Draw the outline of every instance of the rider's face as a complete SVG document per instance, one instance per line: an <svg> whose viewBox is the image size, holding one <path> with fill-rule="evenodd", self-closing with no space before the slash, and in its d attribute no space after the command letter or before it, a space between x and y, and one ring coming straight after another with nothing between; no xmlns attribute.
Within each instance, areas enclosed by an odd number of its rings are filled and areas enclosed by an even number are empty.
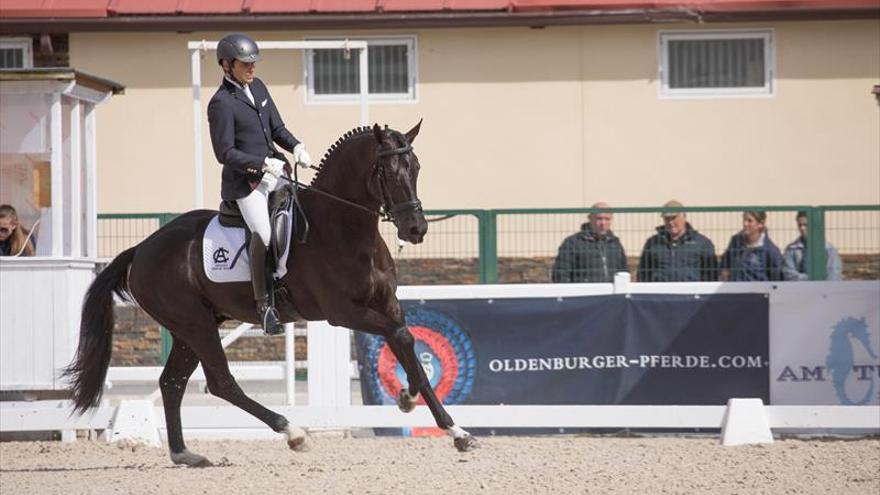
<svg viewBox="0 0 880 495"><path fill-rule="evenodd" d="M248 63L237 60L233 61L232 71L233 75L236 80L249 84L252 82L255 76L255 63L253 62Z"/></svg>

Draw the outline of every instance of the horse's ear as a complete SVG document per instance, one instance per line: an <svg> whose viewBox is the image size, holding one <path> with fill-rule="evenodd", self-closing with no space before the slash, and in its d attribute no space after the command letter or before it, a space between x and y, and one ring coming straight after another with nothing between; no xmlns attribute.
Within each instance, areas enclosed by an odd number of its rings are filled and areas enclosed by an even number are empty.
<svg viewBox="0 0 880 495"><path fill-rule="evenodd" d="M423 119L420 119L420 120L411 130L407 132L405 136L408 142L412 143L417 135L418 135Z"/></svg>
<svg viewBox="0 0 880 495"><path fill-rule="evenodd" d="M380 126L376 123L372 128L374 135L376 139L379 144L382 144L384 139L384 134Z"/></svg>

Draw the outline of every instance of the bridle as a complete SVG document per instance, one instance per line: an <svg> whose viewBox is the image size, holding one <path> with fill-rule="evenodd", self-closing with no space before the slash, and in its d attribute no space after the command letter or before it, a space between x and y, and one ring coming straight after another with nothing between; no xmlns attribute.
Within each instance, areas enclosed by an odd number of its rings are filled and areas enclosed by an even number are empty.
<svg viewBox="0 0 880 495"><path fill-rule="evenodd" d="M392 131L395 136L406 144L403 146L386 150L381 150L377 153L377 157L372 176L378 176L378 183L382 205L380 208L380 215L384 221L390 221L396 226L398 226L397 218L403 214L419 212L423 211L422 205L419 199L415 197L411 200L394 203L386 183L385 172L385 165L383 158L408 154L412 153L412 145L399 133Z"/></svg>
<svg viewBox="0 0 880 495"><path fill-rule="evenodd" d="M283 176L281 177L304 190L309 190L335 200L349 205L377 216L383 221L389 221L398 226L398 217L406 213L423 211L422 204L417 198L399 203L394 203L385 184L385 166L383 158L408 154L412 152L412 146L399 132L391 131L406 144L400 147L377 151L377 158L370 177L378 177L379 197L381 204L378 211L299 182L295 175L293 179ZM319 171L319 167L310 167ZM293 167L295 174L297 167Z"/></svg>

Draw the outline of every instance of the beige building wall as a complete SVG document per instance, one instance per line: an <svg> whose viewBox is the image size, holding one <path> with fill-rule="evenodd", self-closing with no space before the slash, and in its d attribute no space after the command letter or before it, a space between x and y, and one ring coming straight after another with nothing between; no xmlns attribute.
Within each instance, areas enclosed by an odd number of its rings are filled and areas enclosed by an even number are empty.
<svg viewBox="0 0 880 495"><path fill-rule="evenodd" d="M659 31L700 28L692 25L663 25L411 30L361 33L251 32L257 40L296 40L304 36L413 34L417 36L418 96L414 103L370 105L370 119L405 131L423 117L422 131L415 144L422 166L420 195L426 208L580 207L602 199L618 206L655 206L674 196L689 205L880 203L880 107L869 91L880 82L880 25L873 21L710 25L710 29L743 28L773 29L775 46L775 94L769 98L659 99L656 62ZM127 93L98 110L99 211L106 213L183 211L194 207L194 180L190 65L186 41L219 38L223 33L157 34L75 33L70 36L71 66L125 83ZM350 104L306 104L301 51L271 51L258 66L258 75L267 83L291 131L306 143L316 160L343 133L358 124L359 108ZM212 208L219 200L220 169L211 152L207 121L202 114L205 204ZM203 112L221 77L211 51L202 63Z"/></svg>

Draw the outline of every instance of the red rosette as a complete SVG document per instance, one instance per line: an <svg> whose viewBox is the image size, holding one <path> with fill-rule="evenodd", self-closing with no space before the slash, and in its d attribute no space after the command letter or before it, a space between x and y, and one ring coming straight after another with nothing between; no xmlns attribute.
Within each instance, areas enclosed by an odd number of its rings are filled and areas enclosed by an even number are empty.
<svg viewBox="0 0 880 495"><path fill-rule="evenodd" d="M415 339L427 345L440 362L442 367L442 372L439 380L434 387L435 393L442 402L450 392L458 377L459 371L459 363L455 350L446 337L432 329L421 326L410 326L409 329ZM380 351L377 370L382 385L390 396L396 398L402 386L396 372L398 362L386 342ZM417 404L425 404L420 395Z"/></svg>

